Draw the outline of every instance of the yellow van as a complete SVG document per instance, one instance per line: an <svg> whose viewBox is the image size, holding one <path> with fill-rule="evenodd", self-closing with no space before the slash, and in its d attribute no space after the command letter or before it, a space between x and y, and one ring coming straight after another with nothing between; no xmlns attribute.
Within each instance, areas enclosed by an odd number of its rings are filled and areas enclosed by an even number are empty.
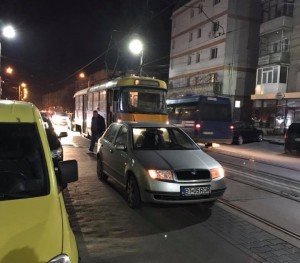
<svg viewBox="0 0 300 263"><path fill-rule="evenodd" d="M62 194L63 185L78 180L78 170L76 160L63 161L58 164L58 170L55 171L43 123L39 110L31 103L15 101L0 100L0 263L77 263L79 259L76 241L70 226Z"/></svg>

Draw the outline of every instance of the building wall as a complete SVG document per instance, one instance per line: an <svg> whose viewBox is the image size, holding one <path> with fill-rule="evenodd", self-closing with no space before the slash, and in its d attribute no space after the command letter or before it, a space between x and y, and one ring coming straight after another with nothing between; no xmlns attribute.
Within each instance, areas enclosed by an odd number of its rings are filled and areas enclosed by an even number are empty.
<svg viewBox="0 0 300 263"><path fill-rule="evenodd" d="M290 92L295 92L300 91L300 2L299 0L295 0L294 5L293 27L291 38L290 61L290 66L287 91Z"/></svg>
<svg viewBox="0 0 300 263"><path fill-rule="evenodd" d="M173 97L190 92L198 94L214 95L214 94L231 96L233 104L236 98L242 102L242 109L238 109L234 116L238 119L245 117L243 111L249 112L250 96L253 93L255 85L255 74L258 57L258 41L260 18L260 0L221 0L219 4L213 5L214 0L198 1L190 1L173 12L172 19L171 48L169 78L169 88L168 95ZM213 48L217 48L217 58L211 58ZM213 28L213 22L219 22L219 27L214 33ZM199 5L202 5L204 12L201 12ZM198 37L199 28L201 31L201 37ZM196 59L200 56L200 62Z"/></svg>

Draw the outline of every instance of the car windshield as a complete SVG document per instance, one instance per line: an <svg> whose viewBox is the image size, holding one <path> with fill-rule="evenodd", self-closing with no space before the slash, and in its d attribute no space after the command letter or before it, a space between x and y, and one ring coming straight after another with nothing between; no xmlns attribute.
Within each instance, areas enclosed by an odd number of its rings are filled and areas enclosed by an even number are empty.
<svg viewBox="0 0 300 263"><path fill-rule="evenodd" d="M49 185L44 156L36 125L29 123L0 123L0 201L9 199L26 198L45 195L49 192Z"/></svg>
<svg viewBox="0 0 300 263"><path fill-rule="evenodd" d="M167 128L153 127L149 128L143 127L133 128L133 135L134 149L137 150L184 150L184 149L188 150L199 149L199 147L183 132L179 129L174 127L175 128Z"/></svg>

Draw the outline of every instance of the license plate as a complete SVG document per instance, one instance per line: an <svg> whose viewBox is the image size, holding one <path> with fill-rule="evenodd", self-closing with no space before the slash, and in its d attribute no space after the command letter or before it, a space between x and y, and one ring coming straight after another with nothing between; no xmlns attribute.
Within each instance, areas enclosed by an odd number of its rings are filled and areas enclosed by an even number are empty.
<svg viewBox="0 0 300 263"><path fill-rule="evenodd" d="M210 131L204 131L203 134L208 135L213 135L214 133Z"/></svg>
<svg viewBox="0 0 300 263"><path fill-rule="evenodd" d="M194 196L209 195L211 192L210 186L206 186L192 187L183 187L183 186L180 188L181 196Z"/></svg>

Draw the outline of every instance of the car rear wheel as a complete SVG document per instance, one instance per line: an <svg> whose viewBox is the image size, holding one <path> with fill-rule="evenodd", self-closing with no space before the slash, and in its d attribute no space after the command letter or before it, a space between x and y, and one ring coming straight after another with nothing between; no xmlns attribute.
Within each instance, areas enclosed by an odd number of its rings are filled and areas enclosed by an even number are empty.
<svg viewBox="0 0 300 263"><path fill-rule="evenodd" d="M240 135L239 134L237 141L238 145L242 145L244 141L242 136Z"/></svg>
<svg viewBox="0 0 300 263"><path fill-rule="evenodd" d="M141 201L139 188L136 180L134 176L130 176L127 182L127 190L126 188L127 196L127 200L129 207L133 208L134 209L139 208L141 205Z"/></svg>
<svg viewBox="0 0 300 263"><path fill-rule="evenodd" d="M103 168L103 162L101 158L99 157L97 160L97 176L100 181L107 181L108 176L104 173Z"/></svg>

